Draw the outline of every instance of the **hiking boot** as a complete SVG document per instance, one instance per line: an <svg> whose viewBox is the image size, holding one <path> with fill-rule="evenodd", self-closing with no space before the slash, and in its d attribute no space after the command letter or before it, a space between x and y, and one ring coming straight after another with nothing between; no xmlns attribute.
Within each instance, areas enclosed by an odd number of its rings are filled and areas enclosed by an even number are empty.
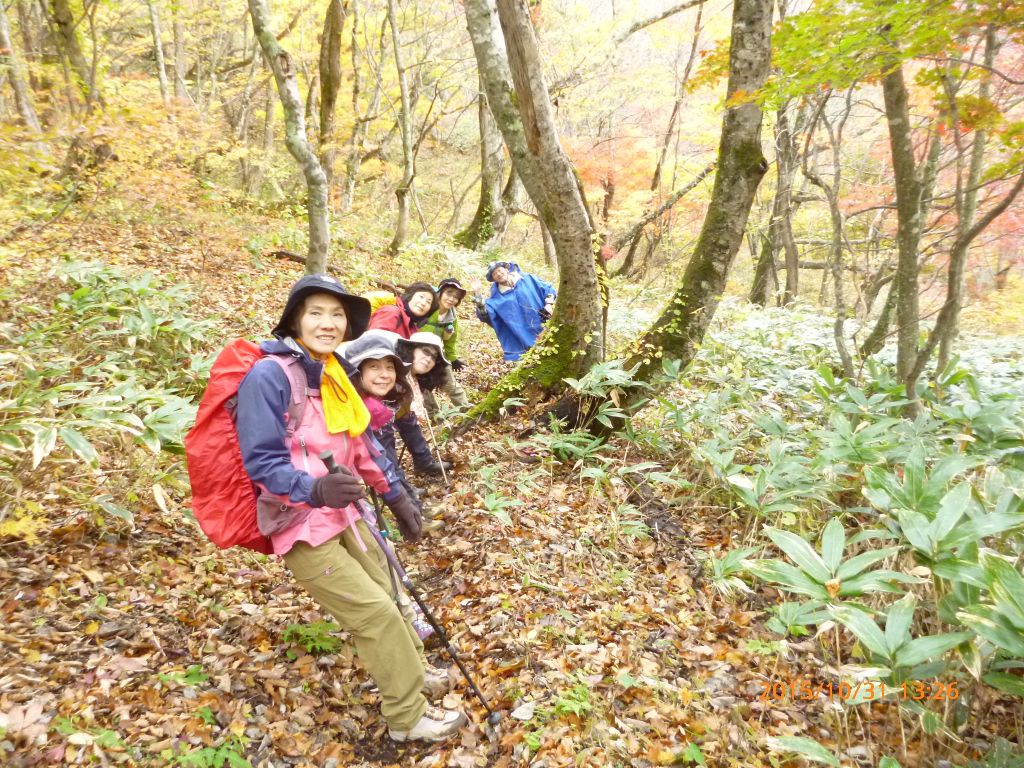
<svg viewBox="0 0 1024 768"><path fill-rule="evenodd" d="M441 476L442 474L450 471L452 467L451 463L447 461L442 462L435 459L428 463L413 467L416 474L432 476Z"/></svg>
<svg viewBox="0 0 1024 768"><path fill-rule="evenodd" d="M418 740L430 742L440 742L454 735L467 721L466 715L459 711L442 709L428 705L423 716L411 729L404 731L399 731L389 727L389 735L392 740L399 742Z"/></svg>
<svg viewBox="0 0 1024 768"><path fill-rule="evenodd" d="M424 682L422 690L423 694L429 699L436 699L445 695L450 689L450 680L447 671L442 669L437 668L427 663L425 667Z"/></svg>

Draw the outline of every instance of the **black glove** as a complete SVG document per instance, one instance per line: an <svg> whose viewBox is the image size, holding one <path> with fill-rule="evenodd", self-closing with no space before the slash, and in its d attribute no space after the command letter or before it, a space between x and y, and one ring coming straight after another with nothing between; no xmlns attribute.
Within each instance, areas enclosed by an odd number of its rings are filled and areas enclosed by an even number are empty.
<svg viewBox="0 0 1024 768"><path fill-rule="evenodd" d="M313 506L318 507L341 508L364 497L364 489L358 478L345 466L338 466L338 472L325 475L316 479L312 487L311 496Z"/></svg>
<svg viewBox="0 0 1024 768"><path fill-rule="evenodd" d="M422 516L420 506L402 489L395 498L385 503L394 515L403 538L411 542L417 541L420 537L422 529Z"/></svg>
<svg viewBox="0 0 1024 768"><path fill-rule="evenodd" d="M552 315L551 311L548 310L546 305L545 307L538 310L539 315L542 321L542 322L546 322Z"/></svg>
<svg viewBox="0 0 1024 768"><path fill-rule="evenodd" d="M456 360L451 361L451 366L454 372L458 372L465 368L466 364L464 361L456 359Z"/></svg>

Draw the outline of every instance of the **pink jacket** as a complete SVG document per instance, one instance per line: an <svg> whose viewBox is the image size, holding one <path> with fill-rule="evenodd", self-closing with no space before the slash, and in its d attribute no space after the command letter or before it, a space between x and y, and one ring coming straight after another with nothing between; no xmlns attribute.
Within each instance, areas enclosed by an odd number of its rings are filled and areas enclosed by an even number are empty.
<svg viewBox="0 0 1024 768"><path fill-rule="evenodd" d="M290 447L291 460L294 467L317 477L327 474L327 468L319 456L322 451L331 450L337 463L345 466L382 494L389 490L389 485L383 473L374 461L367 443L362 437L352 438L346 433L330 434L327 430L321 399L317 390L310 393L300 426L295 431ZM264 489L258 509L261 530L269 531L275 554L285 554L298 541L304 541L314 546L324 543L346 529L362 516L355 503L339 509L325 507L313 508L306 504L294 505L286 499L268 494Z"/></svg>

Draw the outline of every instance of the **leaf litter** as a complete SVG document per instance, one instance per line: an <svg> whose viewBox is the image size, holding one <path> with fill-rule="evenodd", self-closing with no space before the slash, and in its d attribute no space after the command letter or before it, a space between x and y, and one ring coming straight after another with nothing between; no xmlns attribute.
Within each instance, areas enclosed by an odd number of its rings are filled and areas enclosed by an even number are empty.
<svg viewBox="0 0 1024 768"><path fill-rule="evenodd" d="M446 745L398 745L388 740L375 689L345 643L337 653L314 656L283 640L288 627L326 619L278 563L243 551L217 552L186 513L188 498L154 475L131 505L135 523L102 524L79 508L62 509L36 543L16 538L0 542L0 763L7 765L166 765L202 755L209 765L297 766L437 766L774 765L766 739L805 736L834 744L836 715L825 702L760 701L764 680L778 679L790 669L785 654L824 672L813 641L793 643L779 654L763 653L765 594L725 599L703 578L703 560L742 536L722 510L696 503L664 503L655 486L641 481L614 502L593 493L573 467L509 444L505 437L530 426L513 422L481 426L445 446L456 466L450 488L435 482L426 489L437 523L423 544L401 547L401 556L486 696L505 716L494 731L456 670L444 705L466 709L472 724ZM240 335L258 336L299 267L265 262L255 272L241 255L249 227L205 224L203 205L196 205L197 222L186 228L68 221L43 233L32 250L38 259L74 241L78 256L159 269L202 286L203 309ZM488 329L466 322L469 367L461 376L473 391L485 391L504 371ZM626 536L608 525L623 500L643 512L647 536ZM451 666L441 650L428 649L432 663ZM873 728L870 712L861 727Z"/></svg>

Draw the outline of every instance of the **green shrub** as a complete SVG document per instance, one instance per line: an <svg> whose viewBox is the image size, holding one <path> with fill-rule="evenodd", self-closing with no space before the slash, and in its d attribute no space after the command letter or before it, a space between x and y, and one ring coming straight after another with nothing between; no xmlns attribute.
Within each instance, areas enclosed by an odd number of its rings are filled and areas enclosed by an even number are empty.
<svg viewBox="0 0 1024 768"><path fill-rule="evenodd" d="M14 467L26 456L33 470L52 454L66 459L72 456L95 468L101 457L96 444L109 442L116 433L125 434L156 453L162 449L180 452L183 435L194 419L194 398L205 382L210 360L199 351L213 332L213 324L188 317L192 297L182 286L168 285L150 273L133 274L112 266L62 262L46 280L21 275L0 293L0 304L11 321L3 323L0 329L13 343L0 356L6 372L0 385L0 469Z"/></svg>

